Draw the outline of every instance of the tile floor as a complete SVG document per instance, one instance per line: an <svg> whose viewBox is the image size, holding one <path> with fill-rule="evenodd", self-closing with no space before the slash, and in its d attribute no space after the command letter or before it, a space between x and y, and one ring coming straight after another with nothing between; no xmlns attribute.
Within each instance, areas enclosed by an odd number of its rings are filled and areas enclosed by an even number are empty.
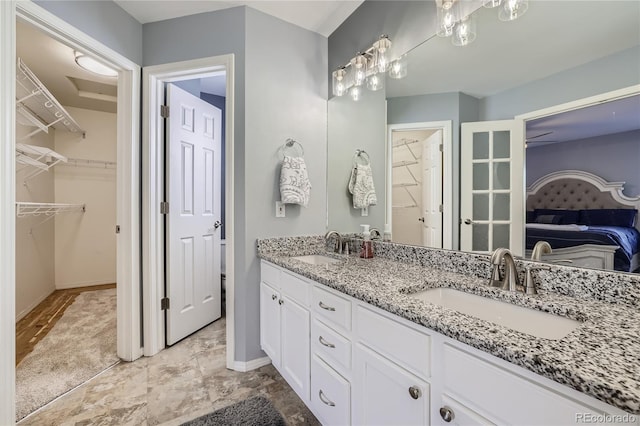
<svg viewBox="0 0 640 426"><path fill-rule="evenodd" d="M245 373L227 370L225 366L225 318L208 326L179 343L153 357L140 359L130 363L121 363L22 420L18 425L175 425L255 395L261 394L269 398L280 411L290 425L308 424L319 425L317 420L275 369L270 365Z"/></svg>

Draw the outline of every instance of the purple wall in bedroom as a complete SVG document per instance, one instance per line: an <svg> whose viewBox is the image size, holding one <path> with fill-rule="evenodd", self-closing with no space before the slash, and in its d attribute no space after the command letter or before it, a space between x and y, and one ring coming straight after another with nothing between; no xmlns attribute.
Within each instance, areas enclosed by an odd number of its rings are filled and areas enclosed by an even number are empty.
<svg viewBox="0 0 640 426"><path fill-rule="evenodd" d="M575 141L547 145L526 150L526 183L528 187L539 178L549 173L562 170L582 170L598 175L609 181L626 181L624 194L630 196L640 195L640 130L626 132Z"/></svg>

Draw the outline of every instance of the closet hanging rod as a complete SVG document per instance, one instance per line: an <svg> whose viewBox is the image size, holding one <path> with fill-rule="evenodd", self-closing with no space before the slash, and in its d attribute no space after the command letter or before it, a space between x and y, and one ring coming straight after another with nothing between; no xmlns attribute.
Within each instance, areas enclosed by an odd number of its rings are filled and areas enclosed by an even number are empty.
<svg viewBox="0 0 640 426"><path fill-rule="evenodd" d="M421 141L417 139L411 139L403 138L393 143L393 147L407 146L413 144L418 143Z"/></svg>
<svg viewBox="0 0 640 426"><path fill-rule="evenodd" d="M84 212L86 211L86 204L74 204L52 203L21 202L16 202L16 213L17 217L36 216L44 215L53 217L54 216L61 213Z"/></svg>
<svg viewBox="0 0 640 426"><path fill-rule="evenodd" d="M114 161L96 160L92 159L74 158L68 158L66 163L62 164L68 166L81 167L100 168L111 169L115 169L118 163Z"/></svg>

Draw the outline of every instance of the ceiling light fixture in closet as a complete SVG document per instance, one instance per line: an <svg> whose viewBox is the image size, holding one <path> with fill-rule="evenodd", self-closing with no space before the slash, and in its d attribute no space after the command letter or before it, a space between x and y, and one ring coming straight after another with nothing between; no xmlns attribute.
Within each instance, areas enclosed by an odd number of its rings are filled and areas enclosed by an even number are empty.
<svg viewBox="0 0 640 426"><path fill-rule="evenodd" d="M108 77L115 77L119 74L117 71L105 65L92 57L76 51L75 54L75 62L82 68L86 70L94 73L100 75Z"/></svg>
<svg viewBox="0 0 640 426"><path fill-rule="evenodd" d="M392 43L387 35L382 35L373 45L363 52L359 52L345 65L340 67L332 73L332 91L334 96L342 96L348 93L354 101L358 101L362 95L362 85L372 91L376 91L380 90L384 87L385 73L388 72L390 78L403 78L407 73L407 68L406 55L392 61L390 55L390 48Z"/></svg>

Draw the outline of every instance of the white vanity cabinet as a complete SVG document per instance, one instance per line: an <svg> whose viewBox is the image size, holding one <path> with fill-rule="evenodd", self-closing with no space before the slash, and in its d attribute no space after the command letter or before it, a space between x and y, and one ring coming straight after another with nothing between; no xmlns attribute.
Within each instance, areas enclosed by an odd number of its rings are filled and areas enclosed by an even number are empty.
<svg viewBox="0 0 640 426"><path fill-rule="evenodd" d="M303 401L308 402L310 397L310 324L309 297L310 283L299 277L263 262L262 267L262 279L260 285L260 313L261 347L270 358L273 364Z"/></svg>
<svg viewBox="0 0 640 426"><path fill-rule="evenodd" d="M263 260L261 290L261 345L275 366L324 425L524 425L561 425L581 423L640 425L640 416L632 416L614 407L491 355L317 283L303 279Z"/></svg>

